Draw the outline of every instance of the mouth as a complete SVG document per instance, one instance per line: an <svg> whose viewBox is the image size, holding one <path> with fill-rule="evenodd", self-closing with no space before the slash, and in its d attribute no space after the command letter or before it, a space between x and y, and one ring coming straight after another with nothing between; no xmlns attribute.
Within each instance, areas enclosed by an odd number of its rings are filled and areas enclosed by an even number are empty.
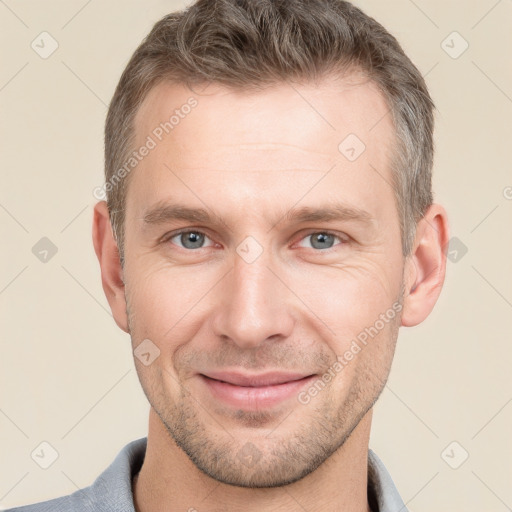
<svg viewBox="0 0 512 512"><path fill-rule="evenodd" d="M261 409L270 407L296 396L302 388L309 384L317 376L313 374L307 374L274 372L256 375L251 375L232 372L210 372L206 374L199 374L200 378L212 397L216 400L240 409L251 410Z"/></svg>

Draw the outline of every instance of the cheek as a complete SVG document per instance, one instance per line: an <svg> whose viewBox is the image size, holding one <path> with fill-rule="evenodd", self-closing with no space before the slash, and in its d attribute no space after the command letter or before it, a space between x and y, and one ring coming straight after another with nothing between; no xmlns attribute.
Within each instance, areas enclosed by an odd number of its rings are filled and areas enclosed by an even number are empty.
<svg viewBox="0 0 512 512"><path fill-rule="evenodd" d="M213 268L207 271L201 270L197 267L177 268L160 261L153 263L148 261L136 268L132 266L130 277L126 284L127 295L129 296L130 312L134 320L134 329L131 336L138 340L149 338L157 344L161 351L173 351L182 340L191 339L196 331L200 326L199 319L207 301L202 300L207 292L213 288L219 277Z"/></svg>
<svg viewBox="0 0 512 512"><path fill-rule="evenodd" d="M359 402L370 403L378 397L384 386L389 374L393 357L397 333L396 320L392 319L382 323L383 327L378 323L364 329L357 335L338 348L338 357L336 362L333 366L336 376L333 380L333 392L339 399Z"/></svg>
<svg viewBox="0 0 512 512"><path fill-rule="evenodd" d="M307 276L296 274L295 279L297 287L296 292L320 320L315 323L313 330L322 329L323 340L337 356L337 360L332 363L328 371L332 377L333 391L340 400L348 399L349 394L356 396L372 396L379 393L388 375L395 345L401 305L399 301L401 283L400 274L386 265L370 259L361 259L351 264L328 268L320 268Z"/></svg>
<svg viewBox="0 0 512 512"><path fill-rule="evenodd" d="M380 263L367 259L356 261L352 263L327 267L317 266L309 272L297 272L288 278L290 283L294 283L294 290L315 315L324 323L327 329L326 339L332 339L334 344L340 346L331 346L339 354L344 347L347 341L356 336L364 329L373 325L379 319L380 315L389 310L399 297L401 282L399 273Z"/></svg>

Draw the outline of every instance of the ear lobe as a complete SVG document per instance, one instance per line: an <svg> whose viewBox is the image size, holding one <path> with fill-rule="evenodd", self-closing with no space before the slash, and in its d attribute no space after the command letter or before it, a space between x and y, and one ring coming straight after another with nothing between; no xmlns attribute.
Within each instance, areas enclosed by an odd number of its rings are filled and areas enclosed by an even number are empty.
<svg viewBox="0 0 512 512"><path fill-rule="evenodd" d="M407 327L414 326L425 320L432 310L441 292L445 277L446 267L446 258L445 249L449 240L449 231L447 215L443 207L433 203L419 222L417 227L414 247L411 254L406 260L405 277L405 292L402 316L402 325Z"/></svg>
<svg viewBox="0 0 512 512"><path fill-rule="evenodd" d="M123 272L120 261L120 257L117 245L112 232L107 204L104 200L95 204L94 211L92 235L94 248L100 265L103 290L109 303L112 313L117 324L123 331L129 333L128 320L126 310L125 288L123 278Z"/></svg>

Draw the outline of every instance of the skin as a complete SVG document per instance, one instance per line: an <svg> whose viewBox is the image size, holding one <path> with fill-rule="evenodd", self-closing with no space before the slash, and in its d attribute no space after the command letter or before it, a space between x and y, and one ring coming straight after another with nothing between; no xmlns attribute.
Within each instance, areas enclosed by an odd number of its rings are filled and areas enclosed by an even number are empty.
<svg viewBox="0 0 512 512"><path fill-rule="evenodd" d="M325 78L319 84L277 85L259 92L236 91L214 84L194 92L178 84L161 83L151 90L136 117L137 148L144 143L148 134L193 95L199 104L141 161L130 176L126 206L125 266L121 268L105 201L95 206L92 240L100 263L103 287L118 326L131 335L133 349L148 338L161 352L147 367L134 357L140 382L151 405L146 458L134 486L134 500L138 512L195 510L200 511L367 511L367 459L372 409L388 378L400 326L416 326L429 315L440 293L445 275L444 245L449 241L447 214L441 205L433 204L418 224L413 251L407 259L402 256L398 214L388 166L394 131L385 101L375 85L355 75L341 79ZM307 405L294 397L274 406L251 411L237 409L213 398L197 373L228 369L250 374L280 369L321 376L347 351L359 333L374 323L395 304L402 308ZM336 202L367 211L373 219L367 224L353 220L295 222L283 220L285 213L299 206L324 207ZM191 207L205 208L222 217L222 222L169 221L156 225L144 224L144 214L159 201L179 202ZM356 134L367 147L352 163L337 148L349 133ZM263 252L249 264L236 251L246 236L253 236ZM169 236L181 228L206 234L202 248L189 248L186 237ZM311 236L327 230L335 235L319 248ZM249 450L256 455L249 466L240 455Z"/></svg>

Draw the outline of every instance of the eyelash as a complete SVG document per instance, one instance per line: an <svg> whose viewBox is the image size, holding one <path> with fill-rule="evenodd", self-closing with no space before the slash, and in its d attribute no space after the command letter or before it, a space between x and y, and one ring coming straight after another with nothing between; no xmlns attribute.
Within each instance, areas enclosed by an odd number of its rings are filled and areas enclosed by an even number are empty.
<svg viewBox="0 0 512 512"><path fill-rule="evenodd" d="M208 234L203 231L196 229L186 228L165 235L161 241L164 244L170 242L171 239L179 235L186 233L196 233L204 235L209 238ZM335 232L328 230L312 230L302 236L299 240L299 242L311 235L320 233L322 234L331 235L338 239L342 243L339 245L345 245L350 241L345 239L341 236ZM314 252L321 253L329 253L335 250L336 246L326 249L319 249L311 248ZM196 252L201 249L205 249L208 247L203 247L196 249L191 249L183 248L178 246L179 248L184 250L188 252Z"/></svg>

